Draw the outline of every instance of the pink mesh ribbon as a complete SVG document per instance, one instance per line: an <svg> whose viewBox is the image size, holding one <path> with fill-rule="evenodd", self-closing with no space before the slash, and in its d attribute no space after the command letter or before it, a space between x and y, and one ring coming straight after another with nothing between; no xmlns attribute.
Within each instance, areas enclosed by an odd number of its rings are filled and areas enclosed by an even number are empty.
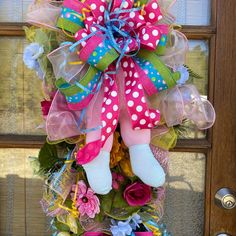
<svg viewBox="0 0 236 236"><path fill-rule="evenodd" d="M61 11L61 8L50 3L54 1L45 0L41 0L43 1L36 1L29 6L29 10L27 14L26 21L31 24L40 27L47 28L55 30L59 30L56 27L56 23Z"/></svg>
<svg viewBox="0 0 236 236"><path fill-rule="evenodd" d="M177 86L172 89L167 91L166 95L161 102L161 111L165 119L166 123L169 127L176 125L181 124L183 120L187 118L194 122L197 127L202 130L210 128L214 124L215 120L215 112L213 107L208 100L201 96L194 85L183 85L181 86Z"/></svg>

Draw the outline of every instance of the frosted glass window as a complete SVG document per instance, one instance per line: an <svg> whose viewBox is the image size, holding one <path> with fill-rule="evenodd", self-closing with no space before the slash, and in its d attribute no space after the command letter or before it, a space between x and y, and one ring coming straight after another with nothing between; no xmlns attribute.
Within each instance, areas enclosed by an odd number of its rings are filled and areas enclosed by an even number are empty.
<svg viewBox="0 0 236 236"><path fill-rule="evenodd" d="M192 153L171 153L169 161L170 166L169 171L169 175L167 178L167 194L165 202L165 209L163 221L167 226L168 230L175 236L203 235L204 229L204 213L205 179L206 158L204 154Z"/></svg>
<svg viewBox="0 0 236 236"><path fill-rule="evenodd" d="M35 72L30 70L25 67L22 59L25 42L24 38L12 37L11 38L5 37L0 37L0 78L1 82L0 91L0 134L15 134L38 135L44 134L43 129L37 129L43 122L41 114L40 102L43 98L42 89L42 81L38 79Z"/></svg>
<svg viewBox="0 0 236 236"><path fill-rule="evenodd" d="M0 205L0 236L13 236L34 235L47 236L51 235L49 231L49 225L48 220L42 210L39 202L42 197L43 191L43 185L44 181L37 176L34 175L30 163L29 156L38 156L38 150L34 149L0 149Z"/></svg>
<svg viewBox="0 0 236 236"><path fill-rule="evenodd" d="M211 7L210 0L176 0L176 4L172 7L171 12L175 17L176 15L176 21L178 24L189 25L208 25L210 24L211 12Z"/></svg>
<svg viewBox="0 0 236 236"><path fill-rule="evenodd" d="M32 0L0 0L0 22L23 22L25 21L25 17L29 4L32 3Z"/></svg>

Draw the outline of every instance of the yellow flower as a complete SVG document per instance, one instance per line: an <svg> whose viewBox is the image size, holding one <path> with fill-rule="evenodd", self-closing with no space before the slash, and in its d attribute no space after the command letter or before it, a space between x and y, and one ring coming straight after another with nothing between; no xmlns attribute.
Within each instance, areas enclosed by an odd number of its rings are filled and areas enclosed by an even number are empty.
<svg viewBox="0 0 236 236"><path fill-rule="evenodd" d="M123 173L127 176L129 177L133 177L134 175L134 173L132 171L130 160L129 158L125 158L121 160L119 164L121 168Z"/></svg>
<svg viewBox="0 0 236 236"><path fill-rule="evenodd" d="M125 154L122 147L120 142L119 141L120 136L119 132L115 132L114 134L114 138L113 145L111 152L110 164L110 168L113 168L118 165L119 162L121 161Z"/></svg>

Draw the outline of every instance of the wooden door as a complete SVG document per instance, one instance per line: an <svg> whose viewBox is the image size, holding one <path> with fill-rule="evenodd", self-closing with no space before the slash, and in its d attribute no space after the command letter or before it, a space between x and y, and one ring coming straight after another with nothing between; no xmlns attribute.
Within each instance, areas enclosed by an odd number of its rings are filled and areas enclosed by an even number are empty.
<svg viewBox="0 0 236 236"><path fill-rule="evenodd" d="M207 132L201 132L195 129L189 123L183 125L180 134L180 138L175 149L170 154L170 171L167 183L167 195L164 220L170 230L174 236L195 236L236 235L236 208L227 210L215 204L215 193L222 188L227 188L236 191L236 107L235 103L236 97L236 77L234 71L236 67L236 46L235 42L236 36L236 25L234 17L236 16L236 0L177 0L177 5L173 10L177 15L177 21L184 25L182 30L187 36L190 41L190 51L187 56L187 64L203 78L193 81L203 96L207 97L214 105L217 116L216 122L213 128ZM1 166L0 183L0 235L50 235L46 231L48 226L38 204L42 192L40 186L43 183L30 172L27 156L36 154L37 150L42 144L45 137L33 127L40 125L40 111L38 106L41 96L37 89L39 84L33 74L24 67L21 59L24 45L22 25L24 20L23 16L28 2L24 0L10 1L0 0L0 47L0 78L2 82L0 89L0 118L1 122L0 131L0 154Z"/></svg>

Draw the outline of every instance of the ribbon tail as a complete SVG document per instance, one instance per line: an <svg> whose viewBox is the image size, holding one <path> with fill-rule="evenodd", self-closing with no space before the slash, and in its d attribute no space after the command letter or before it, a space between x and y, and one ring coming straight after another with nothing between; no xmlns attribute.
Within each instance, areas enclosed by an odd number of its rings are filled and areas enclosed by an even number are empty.
<svg viewBox="0 0 236 236"><path fill-rule="evenodd" d="M140 129L148 129L152 128L158 124L160 120L160 114L159 110L149 109L146 101L144 89L140 79L139 78L139 74L137 68L138 67L134 61L130 58L125 57L122 61L121 65L125 75L125 98L128 111L132 124L133 129L137 130Z"/></svg>
<svg viewBox="0 0 236 236"><path fill-rule="evenodd" d="M98 156L99 153L101 149L102 148L109 137L109 136L113 134L116 128L118 123L119 109L118 88L116 83L115 80L115 75L109 76L105 73L104 76L105 76L104 81L104 99L102 105L101 117L102 125L101 134L101 138L95 141L86 144L83 148L78 151L77 156L77 163L81 165L88 163Z"/></svg>

